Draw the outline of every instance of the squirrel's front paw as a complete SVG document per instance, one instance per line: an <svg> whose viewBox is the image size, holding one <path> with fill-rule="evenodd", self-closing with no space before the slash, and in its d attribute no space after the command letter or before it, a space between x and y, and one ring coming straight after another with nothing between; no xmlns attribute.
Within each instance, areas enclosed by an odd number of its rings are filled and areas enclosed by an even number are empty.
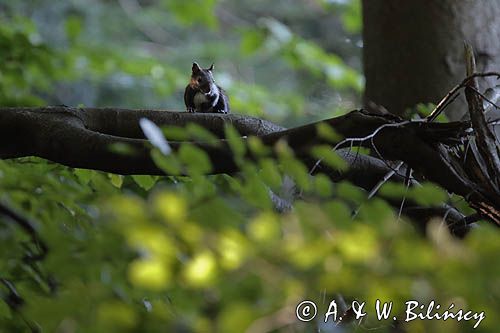
<svg viewBox="0 0 500 333"><path fill-rule="evenodd" d="M186 112L190 113L194 113L195 111L195 109L190 107L189 106L186 110Z"/></svg>

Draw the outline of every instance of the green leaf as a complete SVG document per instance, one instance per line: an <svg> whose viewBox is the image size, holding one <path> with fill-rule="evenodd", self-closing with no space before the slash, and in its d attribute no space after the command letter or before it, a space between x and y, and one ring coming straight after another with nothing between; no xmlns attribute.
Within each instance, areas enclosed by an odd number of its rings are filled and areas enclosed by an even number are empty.
<svg viewBox="0 0 500 333"><path fill-rule="evenodd" d="M11 311L6 303L6 302L1 301L3 302L0 302L0 318L2 318L4 320L8 320L12 319L12 316Z"/></svg>
<svg viewBox="0 0 500 333"><path fill-rule="evenodd" d="M359 33L361 30L362 25L361 4L361 0L353 0L347 2L344 11L342 15L342 22L346 31L352 34Z"/></svg>
<svg viewBox="0 0 500 333"><path fill-rule="evenodd" d="M291 158L280 159L281 165L285 173L289 175L297 184L301 188L308 191L311 187L311 176L309 175L309 171L303 163L296 159Z"/></svg>
<svg viewBox="0 0 500 333"><path fill-rule="evenodd" d="M265 35L263 31L259 30L247 30L243 33L241 43L240 45L242 53L246 55L250 55L257 51L261 47L265 40Z"/></svg>
<svg viewBox="0 0 500 333"><path fill-rule="evenodd" d="M277 189L281 186L282 182L282 178L275 160L270 158L266 158L259 161L259 165L262 169L261 174L262 174L262 178L266 184L267 184L273 189Z"/></svg>
<svg viewBox="0 0 500 333"><path fill-rule="evenodd" d="M70 40L74 40L81 34L82 30L82 21L80 17L73 15L72 15L67 18L65 23L66 33L68 37Z"/></svg>
<svg viewBox="0 0 500 333"><path fill-rule="evenodd" d="M263 209L272 209L272 203L269 194L269 190L265 184L261 182L257 177L253 179L249 179L246 183L244 187L242 188L245 199L250 203L254 205Z"/></svg>
<svg viewBox="0 0 500 333"><path fill-rule="evenodd" d="M245 332L250 326L258 317L255 313L255 309L248 304L241 301L235 301L231 306L225 307L220 315L220 322L221 332Z"/></svg>
<svg viewBox="0 0 500 333"><path fill-rule="evenodd" d="M326 197L330 197L333 193L333 189L332 182L329 177L324 174L319 174L314 177L314 190L320 195Z"/></svg>
<svg viewBox="0 0 500 333"><path fill-rule="evenodd" d="M178 158L176 154L171 154L166 156L156 149L151 150L151 156L156 166L162 170L167 174L172 175L182 175L182 165Z"/></svg>
<svg viewBox="0 0 500 333"><path fill-rule="evenodd" d="M188 134L191 139L196 139L194 140L208 142L209 144L216 145L220 142L218 138L211 132L205 128L197 124L191 123L190 123L186 126L185 130Z"/></svg>
<svg viewBox="0 0 500 333"><path fill-rule="evenodd" d="M429 183L425 183L420 186L415 186L409 189L408 193L408 197L409 197L416 201L418 204L426 206L435 205L439 205L445 202L448 196L446 192L440 188L433 184Z"/></svg>
<svg viewBox="0 0 500 333"><path fill-rule="evenodd" d="M117 142L119 143L114 143L109 145L108 148L111 152L122 155L128 156L132 156L136 154L136 150L130 145L123 143Z"/></svg>
<svg viewBox="0 0 500 333"><path fill-rule="evenodd" d="M167 140L180 141L186 141L190 139L190 137L188 133L184 127L170 126L162 126L162 130Z"/></svg>
<svg viewBox="0 0 500 333"><path fill-rule="evenodd" d="M420 103L415 106L417 112L423 116L425 117L430 115L430 114L434 109L436 105L432 103Z"/></svg>
<svg viewBox="0 0 500 333"><path fill-rule="evenodd" d="M81 183L81 184L86 185L89 183L95 171L91 170L83 169L75 169L73 172L77 177Z"/></svg>
<svg viewBox="0 0 500 333"><path fill-rule="evenodd" d="M109 179L110 177L111 183L116 187L120 189L123 183L123 177L122 175L112 174L108 174Z"/></svg>
<svg viewBox="0 0 500 333"><path fill-rule="evenodd" d="M201 23L207 27L214 29L218 26L217 16L214 13L217 2L216 0L194 0L188 1L166 0L161 1L166 5L167 9L173 13L179 22L186 26L188 26Z"/></svg>
<svg viewBox="0 0 500 333"><path fill-rule="evenodd" d="M347 163L335 152L331 146L325 145L320 145L318 146L314 146L311 151L313 157L317 158L319 163L323 163L337 170L343 171L347 169L348 167Z"/></svg>
<svg viewBox="0 0 500 333"><path fill-rule="evenodd" d="M208 174L212 169L212 167L210 159L206 152L199 148L191 144L182 144L179 150L179 158L181 162L185 164L189 174L194 175Z"/></svg>
<svg viewBox="0 0 500 333"><path fill-rule="evenodd" d="M142 188L147 191L151 189L155 184L158 178L157 176L143 175L132 175L132 177L137 184Z"/></svg>
<svg viewBox="0 0 500 333"><path fill-rule="evenodd" d="M255 156L260 157L266 156L270 154L271 153L271 149L263 144L261 139L259 137L251 136L247 138L249 149Z"/></svg>
<svg viewBox="0 0 500 333"><path fill-rule="evenodd" d="M338 183L336 188L338 196L342 198L350 200L358 204L362 203L366 198L367 196L365 192L364 191L348 182L343 181L339 183Z"/></svg>
<svg viewBox="0 0 500 333"><path fill-rule="evenodd" d="M378 224L382 225L384 221L393 219L394 215L390 205L385 201L379 198L375 197L362 204L359 214L365 221L369 221L374 224L378 223Z"/></svg>
<svg viewBox="0 0 500 333"><path fill-rule="evenodd" d="M325 206L325 210L328 212L331 221L334 225L339 226L344 225L342 224L352 223L351 210L344 203L339 200L329 201Z"/></svg>
<svg viewBox="0 0 500 333"><path fill-rule="evenodd" d="M395 199L401 199L408 195L408 187L401 183L397 183L389 181L382 185L383 186L379 189L379 193L385 197Z"/></svg>
<svg viewBox="0 0 500 333"><path fill-rule="evenodd" d="M246 152L246 145L243 139L236 129L232 126L226 126L225 129L225 135L231 149L236 156L236 158L240 158L243 157Z"/></svg>
<svg viewBox="0 0 500 333"><path fill-rule="evenodd" d="M316 126L317 131L320 138L327 140L330 142L335 143L341 140L343 138L338 134L337 134L333 128L328 124L323 122L319 122Z"/></svg>

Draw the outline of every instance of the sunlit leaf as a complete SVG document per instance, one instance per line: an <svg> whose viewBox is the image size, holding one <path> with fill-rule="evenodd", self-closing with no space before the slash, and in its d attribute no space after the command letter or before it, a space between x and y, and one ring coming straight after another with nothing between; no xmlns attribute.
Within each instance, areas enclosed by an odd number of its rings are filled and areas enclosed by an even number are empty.
<svg viewBox="0 0 500 333"><path fill-rule="evenodd" d="M132 175L132 177L137 184L142 188L147 191L153 187L156 182L158 178L158 177L146 175Z"/></svg>
<svg viewBox="0 0 500 333"><path fill-rule="evenodd" d="M111 182L115 187L120 188L122 188L121 187L123 183L123 177L122 175L112 174L108 174L109 177Z"/></svg>
<svg viewBox="0 0 500 333"><path fill-rule="evenodd" d="M76 176L77 176L81 183L85 185L89 183L94 173L94 171L85 169L75 169L74 172Z"/></svg>
<svg viewBox="0 0 500 333"><path fill-rule="evenodd" d="M247 228L250 236L254 239L258 241L269 241L278 237L280 233L280 228L277 217L271 213L267 212L259 215L253 219L251 221Z"/></svg>
<svg viewBox="0 0 500 333"><path fill-rule="evenodd" d="M215 259L212 253L208 251L203 251L197 255L188 262L186 264L184 272L184 276L188 285L194 287L203 287L208 285L213 282L217 272Z"/></svg>
<svg viewBox="0 0 500 333"><path fill-rule="evenodd" d="M169 284L171 279L169 270L163 262L159 260L148 259L146 260L137 260L130 263L128 270L128 276L131 283L138 287L154 290L161 290L166 288Z"/></svg>
<svg viewBox="0 0 500 333"><path fill-rule="evenodd" d="M160 213L167 223L179 223L183 221L187 215L187 205L186 201L182 197L171 192L161 192L154 197L154 205L156 210Z"/></svg>

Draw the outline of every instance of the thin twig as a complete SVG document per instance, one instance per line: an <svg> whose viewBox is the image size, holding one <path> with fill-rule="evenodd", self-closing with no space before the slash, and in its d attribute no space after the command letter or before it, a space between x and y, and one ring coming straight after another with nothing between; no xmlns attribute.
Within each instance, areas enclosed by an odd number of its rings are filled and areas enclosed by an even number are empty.
<svg viewBox="0 0 500 333"><path fill-rule="evenodd" d="M370 199L376 194L383 184L385 184L388 180L394 176L399 169L404 165L404 162L400 161L395 167L384 176L382 180L379 181L376 185L370 192L368 196L368 199Z"/></svg>
<svg viewBox="0 0 500 333"><path fill-rule="evenodd" d="M486 101L491 104L491 105L497 109L500 109L500 107L494 102L487 97L482 93L475 88L473 87L469 87Z"/></svg>
<svg viewBox="0 0 500 333"><path fill-rule="evenodd" d="M33 241L40 249L40 253L37 259L43 258L46 254L48 250L47 246L43 240L41 240L36 230L35 224L26 218L15 211L11 208L0 202L0 214L9 218L21 227L24 231L30 235Z"/></svg>
<svg viewBox="0 0 500 333"><path fill-rule="evenodd" d="M444 109L448 100L460 89L465 87L471 79L478 77L487 77L496 76L500 80L500 72L486 72L482 73L475 73L465 78L461 83L457 85L451 90L447 94L436 106L427 118L424 118L429 122L434 121Z"/></svg>

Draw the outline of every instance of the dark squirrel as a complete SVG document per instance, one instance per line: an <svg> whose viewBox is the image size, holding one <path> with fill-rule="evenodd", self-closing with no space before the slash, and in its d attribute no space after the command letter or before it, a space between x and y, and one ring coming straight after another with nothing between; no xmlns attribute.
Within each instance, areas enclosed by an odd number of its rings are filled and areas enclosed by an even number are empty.
<svg viewBox="0 0 500 333"><path fill-rule="evenodd" d="M212 73L214 67L213 63L209 68L205 69L201 68L195 61L192 66L192 73L190 82L185 90L184 97L187 112L216 113L230 113L229 100L224 90L216 84Z"/></svg>

